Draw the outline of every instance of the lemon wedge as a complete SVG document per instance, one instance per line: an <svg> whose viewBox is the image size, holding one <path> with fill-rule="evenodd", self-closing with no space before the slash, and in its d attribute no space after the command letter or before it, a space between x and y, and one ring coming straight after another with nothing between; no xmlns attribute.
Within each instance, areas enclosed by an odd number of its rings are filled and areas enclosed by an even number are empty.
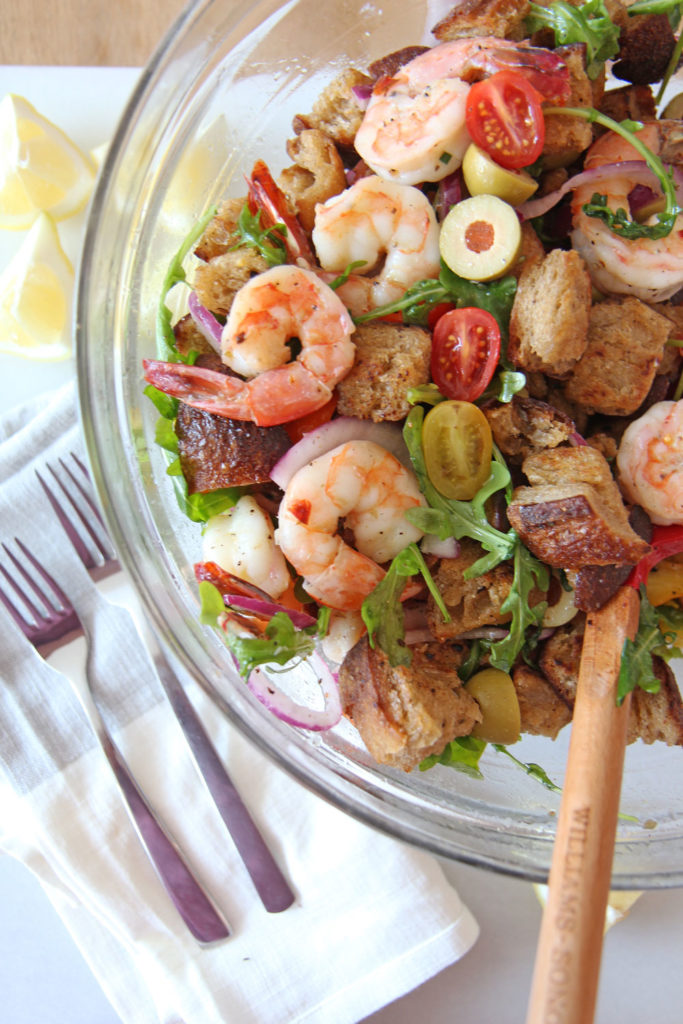
<svg viewBox="0 0 683 1024"><path fill-rule="evenodd" d="M95 164L69 138L64 132L42 115L25 98L9 93L0 102L0 229L23 230L29 228L40 211L48 211L57 222L78 212L86 203L92 190L95 176Z"/></svg>
<svg viewBox="0 0 683 1024"><path fill-rule="evenodd" d="M0 351L36 360L49 361L65 359L71 355L71 314L74 279L73 267L61 246L55 222L48 214L40 212L17 252L0 276Z"/></svg>

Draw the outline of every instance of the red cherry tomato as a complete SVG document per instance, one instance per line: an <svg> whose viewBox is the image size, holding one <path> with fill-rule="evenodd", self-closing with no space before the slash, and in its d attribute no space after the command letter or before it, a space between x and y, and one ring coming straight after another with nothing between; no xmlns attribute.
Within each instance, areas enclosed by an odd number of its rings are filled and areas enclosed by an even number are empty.
<svg viewBox="0 0 683 1024"><path fill-rule="evenodd" d="M466 127L473 141L503 167L510 169L518 169L532 164L541 154L545 137L545 126L541 103L543 97L522 75L509 71L501 71L471 86L466 102Z"/></svg>
<svg viewBox="0 0 683 1024"><path fill-rule="evenodd" d="M500 330L494 317L488 312L475 307L465 307L445 313L438 321L433 332L431 359L431 375L439 390L449 399L472 402L481 396L493 377L500 355Z"/></svg>
<svg viewBox="0 0 683 1024"><path fill-rule="evenodd" d="M439 319L447 312L456 308L454 303L450 302L442 302L433 307L431 311L428 314L427 320L429 329L433 330Z"/></svg>

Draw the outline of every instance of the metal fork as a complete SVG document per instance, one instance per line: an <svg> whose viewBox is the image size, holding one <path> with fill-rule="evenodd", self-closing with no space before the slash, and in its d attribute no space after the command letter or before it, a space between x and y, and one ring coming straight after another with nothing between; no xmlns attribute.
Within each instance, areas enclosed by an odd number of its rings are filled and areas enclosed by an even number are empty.
<svg viewBox="0 0 683 1024"><path fill-rule="evenodd" d="M162 652L151 630L143 620L137 622L162 684L209 791L264 905L269 912L281 912L293 904L295 895L273 857L234 784L228 774L186 693ZM84 565L93 578L101 578L118 570L120 566L99 510L92 496L89 474L82 461L72 451L69 462L59 459L60 473L48 464L45 469L51 474L53 486L49 486L39 472L38 478L64 530ZM96 558L74 524L75 517L97 553ZM70 513L55 492L57 487L70 506Z"/></svg>
<svg viewBox="0 0 683 1024"><path fill-rule="evenodd" d="M159 823L113 741L99 712L94 691L88 678L88 692L84 693L75 683L73 688L92 726L126 801L132 823L171 899L194 937L202 943L210 943L227 937L230 933L225 923L189 869L173 841ZM20 560L4 542L2 547L15 572L0 564L0 572L15 594L14 599L0 586L0 600L16 624L42 657L85 631L79 617L67 596L54 579L17 537L14 542L24 561Z"/></svg>

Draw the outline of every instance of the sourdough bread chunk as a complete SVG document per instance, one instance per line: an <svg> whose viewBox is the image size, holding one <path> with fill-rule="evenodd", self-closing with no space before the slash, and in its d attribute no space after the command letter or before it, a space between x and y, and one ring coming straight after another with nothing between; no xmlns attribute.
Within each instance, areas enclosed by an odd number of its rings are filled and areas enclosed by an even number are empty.
<svg viewBox="0 0 683 1024"><path fill-rule="evenodd" d="M671 330L671 322L639 299L630 297L623 299L607 299L593 306L590 315L587 344L584 354L573 368L564 388L568 399L583 406L588 412L614 416L628 415L636 411L646 398L663 355L666 342Z"/></svg>
<svg viewBox="0 0 683 1024"><path fill-rule="evenodd" d="M363 118L363 112L353 93L353 88L364 88L372 85L372 79L367 75L353 68L347 68L338 74L321 93L309 114L298 115L294 118L293 127L297 134L306 129L319 129L332 139L338 145L350 149Z"/></svg>
<svg viewBox="0 0 683 1024"><path fill-rule="evenodd" d="M534 555L547 564L557 568L576 569L586 565L633 565L649 551L649 544L638 536L629 524L628 514L607 462L599 452L587 446L554 449L532 454L524 462L522 468L531 486L516 488L507 511L509 521Z"/></svg>
<svg viewBox="0 0 683 1024"><path fill-rule="evenodd" d="M392 667L383 651L370 647L367 637L363 637L347 655L339 671L339 686L343 709L353 722L372 757L379 763L409 771L431 754L440 753L449 742L456 737L469 735L474 725L482 719L479 705L464 689L457 670L467 653L464 645L427 644L411 648L411 665Z"/></svg>
<svg viewBox="0 0 683 1024"><path fill-rule="evenodd" d="M208 223L194 251L196 256L203 261L208 261L219 255L223 254L240 240L237 231L238 219L246 201L246 197L227 199L220 204L215 215Z"/></svg>
<svg viewBox="0 0 683 1024"><path fill-rule="evenodd" d="M397 421L407 417L411 407L406 398L407 389L428 383L430 375L431 334L419 327L374 323L359 326L353 335L356 351L354 364L350 372L337 386L338 403L337 410L341 415L376 421Z"/></svg>
<svg viewBox="0 0 683 1024"><path fill-rule="evenodd" d="M270 482L270 472L277 461L288 449L291 443L283 426L259 427L249 421L232 420L193 408L181 402L178 409L175 428L178 439L178 450L181 468L187 483L189 494L208 492L220 488Z"/></svg>
<svg viewBox="0 0 683 1024"><path fill-rule="evenodd" d="M570 706L553 688L544 676L525 665L521 664L513 668L512 677L520 708L521 732L536 735L543 735L555 739L560 730L571 720L572 714Z"/></svg>
<svg viewBox="0 0 683 1024"><path fill-rule="evenodd" d="M566 442L575 430L574 423L568 416L544 402L531 398L515 395L509 403L492 403L481 408L491 427L495 443L506 457L514 462L519 462L535 451L556 447Z"/></svg>
<svg viewBox="0 0 683 1024"><path fill-rule="evenodd" d="M591 123L582 118L550 114L545 116L545 138L541 157L544 168L549 169L570 164L585 150L592 144L593 136ZM585 68L585 44L574 44L558 47L555 51L563 60L569 69L571 94L565 106L574 107L591 107L593 102L593 88Z"/></svg>
<svg viewBox="0 0 683 1024"><path fill-rule="evenodd" d="M591 284L589 274L581 257L574 251L553 250L539 263L532 263L520 276L511 314L508 357L517 366L530 371L540 371L552 377L562 377L568 373L583 354L587 343L591 298Z"/></svg>
<svg viewBox="0 0 683 1024"><path fill-rule="evenodd" d="M464 579L464 572L486 553L478 543L464 537L460 542L460 554L455 558L443 558L433 576L437 587L451 617L450 622L444 622L442 614L430 594L428 601L427 617L429 629L437 640L445 640L485 625L499 625L510 621L511 614L501 612L501 607L509 593L513 578L512 566L507 563L502 563L486 574L470 579Z"/></svg>
<svg viewBox="0 0 683 1024"><path fill-rule="evenodd" d="M654 120L656 116L656 107L654 95L649 85L628 85L604 92L599 107L600 111L618 122L628 119L635 120ZM594 134L602 134L606 130L598 126L593 126Z"/></svg>
<svg viewBox="0 0 683 1024"><path fill-rule="evenodd" d="M194 273L194 289L200 302L215 314L227 316L236 292L254 276L268 269L268 264L256 249L250 246L241 246L240 248L217 255L207 262L199 264Z"/></svg>
<svg viewBox="0 0 683 1024"><path fill-rule="evenodd" d="M287 154L295 161L294 165L282 171L278 183L295 211L303 228L309 232L313 230L316 204L323 203L346 188L346 178L342 161L332 139L319 129L309 129L287 142Z"/></svg>
<svg viewBox="0 0 683 1024"><path fill-rule="evenodd" d="M186 356L193 351L209 358L216 356L216 363L220 362L214 348L199 330L190 314L187 314L174 324L173 331L177 350L181 355ZM214 368L212 364L209 368Z"/></svg>
<svg viewBox="0 0 683 1024"><path fill-rule="evenodd" d="M433 35L441 42L448 41L464 37L491 36L520 41L525 36L524 19L529 11L529 0L462 0L432 28Z"/></svg>

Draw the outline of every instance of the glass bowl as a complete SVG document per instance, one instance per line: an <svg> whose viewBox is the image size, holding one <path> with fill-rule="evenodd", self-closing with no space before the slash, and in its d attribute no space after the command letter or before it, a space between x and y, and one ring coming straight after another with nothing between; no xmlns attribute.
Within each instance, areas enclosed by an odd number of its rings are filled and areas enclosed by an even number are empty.
<svg viewBox="0 0 683 1024"><path fill-rule="evenodd" d="M294 114L307 112L323 86L345 65L359 66L410 43L430 41L428 29L437 21L433 2L280 0L206 0L192 4L177 21L142 74L113 139L92 205L81 268L77 308L78 362L83 425L95 480L113 538L149 617L172 659L207 690L221 709L252 742L308 787L365 822L441 855L534 880L547 878L560 797L490 747L482 759L483 781L443 767L408 773L380 768L372 762L348 722L326 734L309 734L283 724L257 702L235 671L227 651L213 631L200 624L193 564L200 556L200 528L186 520L177 507L163 452L153 443L157 412L143 394L142 359L155 354L155 315L166 271L184 236L207 207L225 195L245 195L244 176L261 157L276 175L289 161L284 148ZM683 885L683 758L680 750L637 743L628 748L614 867L614 887L631 889ZM561 786L569 729L556 741L526 737L512 749L517 759L537 763Z"/></svg>

